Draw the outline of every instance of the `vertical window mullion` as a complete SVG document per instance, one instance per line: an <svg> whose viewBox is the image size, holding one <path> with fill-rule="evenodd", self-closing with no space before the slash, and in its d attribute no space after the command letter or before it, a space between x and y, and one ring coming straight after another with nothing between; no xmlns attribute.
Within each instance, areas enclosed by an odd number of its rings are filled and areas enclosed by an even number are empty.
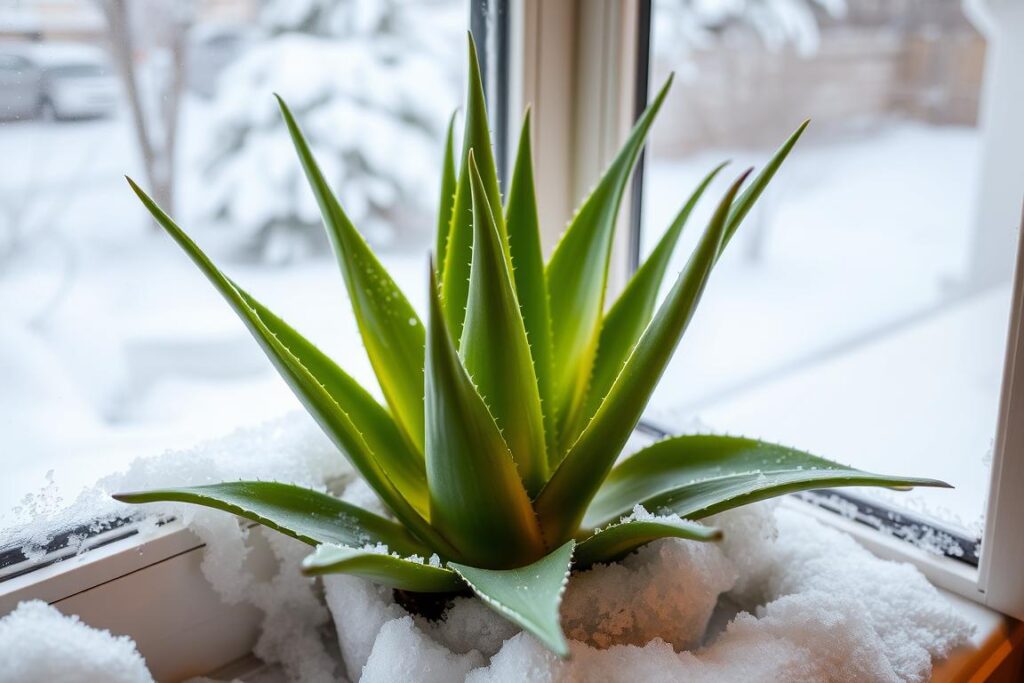
<svg viewBox="0 0 1024 683"><path fill-rule="evenodd" d="M651 64L651 42L652 0L638 0L637 35L634 92L634 121L639 119L648 104L649 96ZM632 180L630 210L628 225L629 229L628 260L631 273L636 271L640 266L642 242L643 201L644 172L647 155L646 147L642 151Z"/></svg>

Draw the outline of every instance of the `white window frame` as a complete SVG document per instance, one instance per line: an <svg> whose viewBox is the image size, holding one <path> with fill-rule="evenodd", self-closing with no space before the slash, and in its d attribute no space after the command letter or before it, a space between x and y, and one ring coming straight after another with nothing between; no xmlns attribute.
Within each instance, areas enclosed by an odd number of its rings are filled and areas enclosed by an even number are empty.
<svg viewBox="0 0 1024 683"><path fill-rule="evenodd" d="M511 36L508 148L515 149L521 114L527 102L532 106L538 200L546 250L551 250L579 201L614 155L633 122L639 17L645 0L510 0ZM157 680L177 680L214 671L249 654L259 631L260 614L252 606L223 604L200 572L204 544L195 534L174 520L141 538L137 536L106 543L99 547L0 584L0 616L9 612L23 599L42 599L96 627L133 636ZM1024 510L1024 244L1019 244L999 420L992 467L992 488L979 569L945 558L937 557L836 515L793 501L826 522L846 530L880 556L914 562L935 584L1006 614L1024 619L1024 536L1018 529ZM629 272L629 230L619 229L611 280L612 291L622 286ZM252 552L249 559L267 569L274 560L265 553Z"/></svg>

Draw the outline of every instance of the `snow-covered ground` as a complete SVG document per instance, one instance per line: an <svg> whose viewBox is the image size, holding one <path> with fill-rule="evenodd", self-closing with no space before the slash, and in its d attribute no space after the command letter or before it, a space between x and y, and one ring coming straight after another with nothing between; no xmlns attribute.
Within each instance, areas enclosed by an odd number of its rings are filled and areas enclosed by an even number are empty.
<svg viewBox="0 0 1024 683"><path fill-rule="evenodd" d="M972 228L971 207L975 177L976 134L972 129L893 124L866 138L798 146L717 267L705 297L654 400L668 426L695 413L714 428L783 441L863 468L946 478L957 491L918 491L897 500L972 529L979 523L985 501L1009 304L1009 288L969 296L965 274ZM657 159L657 149L647 176L645 246L649 250L691 189L716 162L730 158L734 161L708 194L676 258L680 266L729 178L768 156L745 151L708 153L682 162Z"/></svg>
<svg viewBox="0 0 1024 683"><path fill-rule="evenodd" d="M0 414L6 476L0 482L0 521L17 521L16 503L53 480L49 496L69 499L99 475L122 467L134 456L180 447L299 407L223 303L170 240L151 227L120 175L139 171L124 120L56 124L20 123L0 125L0 158L20 160L0 167L0 203L7 213L23 204L37 213L27 213L25 247L0 270L0 307L6 320L0 331ZM762 257L749 260L750 243L739 238L723 261L657 398L658 405L694 413L743 395L752 378L771 377L777 369L802 366L807 358L939 303L962 270L968 237L968 205L973 179L973 132L900 124L866 139L800 148L745 229L749 235L761 229ZM181 191L180 221L232 276L335 357L358 379L373 384L339 276L328 257L279 268L229 261L222 233L195 223L199 181L186 176ZM746 160L763 161L762 154L715 152L684 160L654 161L648 175L646 241L650 243L702 174L717 160L732 156L737 171ZM423 310L426 241L380 255L414 303ZM772 436L760 423L736 422L725 427ZM203 137L188 136L184 159L194 158ZM955 424L944 415L926 415L937 431ZM936 474L927 464L906 463L908 473ZM983 449L962 457L969 467L980 467ZM875 425L850 418L850 427L870 434ZM712 202L708 199L691 228L701 227ZM682 258L698 231L692 228L679 251ZM781 435L801 446L800 430ZM185 112L193 124L202 114L194 107ZM892 383L901 382L899 368L893 368Z"/></svg>

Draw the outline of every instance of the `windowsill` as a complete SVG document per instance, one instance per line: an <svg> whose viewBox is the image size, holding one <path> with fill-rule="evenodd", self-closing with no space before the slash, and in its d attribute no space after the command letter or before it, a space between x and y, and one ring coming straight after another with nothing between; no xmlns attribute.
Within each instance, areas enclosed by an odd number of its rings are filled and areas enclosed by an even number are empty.
<svg viewBox="0 0 1024 683"><path fill-rule="evenodd" d="M976 627L969 644L957 649L934 669L931 683L952 683L962 681L973 681L1004 680L1008 682L1020 680L1011 670L999 670L1004 664L1012 667L1011 654L1020 657L1019 651L1024 644L1024 624L948 591L941 591L960 614ZM1002 678L991 678L997 671ZM1019 661L1015 664L1019 673L1021 665Z"/></svg>

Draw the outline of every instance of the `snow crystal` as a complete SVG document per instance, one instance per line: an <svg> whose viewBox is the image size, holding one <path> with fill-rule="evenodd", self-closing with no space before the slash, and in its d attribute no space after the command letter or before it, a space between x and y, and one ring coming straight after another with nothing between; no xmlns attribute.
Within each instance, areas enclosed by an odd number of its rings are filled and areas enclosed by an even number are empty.
<svg viewBox="0 0 1024 683"><path fill-rule="evenodd" d="M34 683L40 681L60 681L64 683L92 683L97 680L112 683L152 683L153 679L132 640L125 636L114 636L108 631L91 628L74 616L65 616L56 609L41 601L21 602L15 610L0 620L0 683Z"/></svg>

